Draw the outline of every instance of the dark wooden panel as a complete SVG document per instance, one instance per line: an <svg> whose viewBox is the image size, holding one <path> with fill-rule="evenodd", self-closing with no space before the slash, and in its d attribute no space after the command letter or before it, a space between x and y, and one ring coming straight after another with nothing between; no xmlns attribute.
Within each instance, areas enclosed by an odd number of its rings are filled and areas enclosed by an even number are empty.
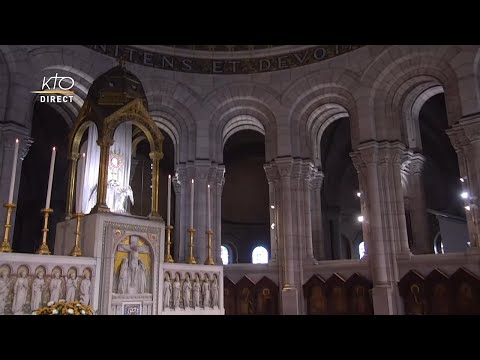
<svg viewBox="0 0 480 360"><path fill-rule="evenodd" d="M261 280L256 283L253 289L254 303L254 311L255 315L276 315L280 312L278 311L279 295L279 288L272 280L267 277L263 277Z"/></svg>
<svg viewBox="0 0 480 360"><path fill-rule="evenodd" d="M253 289L255 284L247 277L243 276L237 283L235 287L236 301L236 315L254 315Z"/></svg>
<svg viewBox="0 0 480 360"><path fill-rule="evenodd" d="M425 282L426 305L426 313L430 315L448 315L451 311L451 304L452 294L449 280L447 276L439 270L435 269L426 277Z"/></svg>
<svg viewBox="0 0 480 360"><path fill-rule="evenodd" d="M234 282L227 277L224 277L224 301L225 315L235 315L236 313L236 293L235 289L236 289Z"/></svg>
<svg viewBox="0 0 480 360"><path fill-rule="evenodd" d="M326 288L327 302L328 314L333 315L344 315L348 314L347 288L346 287L345 281L341 276L337 274L333 274L326 282Z"/></svg>
<svg viewBox="0 0 480 360"><path fill-rule="evenodd" d="M453 314L462 315L467 315L480 314L480 300L479 296L480 284L480 279L464 268L459 268L450 278L450 284L453 296L452 306L451 310Z"/></svg>
<svg viewBox="0 0 480 360"><path fill-rule="evenodd" d="M308 282L304 284L303 288L304 294L304 298L306 299L307 309L307 315L324 315L328 314L327 301L325 289L325 281L321 277L317 275L313 275Z"/></svg>
<svg viewBox="0 0 480 360"><path fill-rule="evenodd" d="M370 281L357 273L354 273L345 283L347 291L348 301L348 313L354 315L373 315L373 306L371 296L371 291L372 285Z"/></svg>
<svg viewBox="0 0 480 360"><path fill-rule="evenodd" d="M425 279L418 273L414 270L411 270L400 280L399 285L400 296L403 298L405 310L405 315L426 315L426 307L427 303L425 291Z"/></svg>

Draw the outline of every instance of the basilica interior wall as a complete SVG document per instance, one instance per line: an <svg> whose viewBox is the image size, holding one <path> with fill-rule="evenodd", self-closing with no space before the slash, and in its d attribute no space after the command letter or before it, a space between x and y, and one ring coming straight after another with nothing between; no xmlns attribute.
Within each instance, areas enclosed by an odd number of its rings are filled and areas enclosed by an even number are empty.
<svg viewBox="0 0 480 360"><path fill-rule="evenodd" d="M361 145L373 141L401 142L413 154L421 153L425 158L425 165L420 169L422 183L415 188L413 160L400 159L407 174L402 178L403 196L398 202L405 213L409 247L415 255L433 254L439 233L445 244L445 253L467 249L465 236L455 240L455 232L443 230L436 216L451 217L468 235L466 205L459 196L463 189L459 179L463 174L456 151L445 131L466 118L480 112L479 51L477 46L377 46L369 45L324 61L277 71L239 75L198 74L157 69L127 62L127 69L137 76L145 90L149 111L166 137L160 177L160 214L166 218L166 191L168 175L174 176L179 168L226 165L218 206L222 209L212 217L219 242L228 245L235 254L234 263L249 263L253 247L263 245L271 256L279 248L270 226L277 221L270 209L273 191L262 165L289 158L312 162L316 170L323 173L319 218L312 215L311 226L299 215L306 203L303 185L292 187L295 198L291 200L292 231L297 245L293 263L308 270L301 277L303 286L317 273L321 279L313 280L322 289L333 274L339 274L345 284L364 280L349 280L353 273L349 262L343 275L341 268L328 272L320 260L360 260L359 244L366 239L363 225L357 219L362 213L362 201L357 195L362 184L350 155ZM0 46L0 196L6 200L9 191L10 161L13 145L8 139L14 136L33 140L31 147L25 149L25 159L18 171L14 198L19 200L13 222L13 247L16 252L32 252L39 245L41 222L40 211L47 185L48 150L53 143L62 151L66 137L95 79L117 64L116 60L82 46L32 46ZM38 89L44 77L56 72L75 79L74 102L67 104L41 104L31 91ZM52 200L55 210L53 224L65 217L67 158L58 156ZM235 264L225 273L235 285L244 275L253 280L252 290L264 274L281 288L283 275L276 274L278 262L272 261L275 276L262 267L245 267ZM232 154L228 154L229 143L245 132L254 132L261 140L260 145L240 144ZM131 185L137 191L149 191L144 181L151 169L143 166ZM310 235L314 250L321 247L326 256L309 261L306 246ZM139 145L136 167L148 157L148 150ZM135 215L146 215L150 205L135 204ZM417 189L424 189L425 205L414 202ZM417 241L415 234L423 225L425 239ZM323 223L320 236L312 235L319 220ZM402 276L410 266L420 266L414 262L401 265ZM372 281L372 275L360 265L365 280ZM174 248L185 234L178 231L175 235ZM302 302L311 290L298 293ZM188 216L174 210L172 220L179 221L175 215ZM205 204L195 211L203 217ZM416 220L423 205L425 216ZM52 250L55 233L52 229L50 240ZM318 204L312 190L312 207ZM0 209L0 218L5 219L5 209ZM389 229L402 225L388 224ZM396 186L389 180L390 190ZM427 260L428 267L436 266Z"/></svg>

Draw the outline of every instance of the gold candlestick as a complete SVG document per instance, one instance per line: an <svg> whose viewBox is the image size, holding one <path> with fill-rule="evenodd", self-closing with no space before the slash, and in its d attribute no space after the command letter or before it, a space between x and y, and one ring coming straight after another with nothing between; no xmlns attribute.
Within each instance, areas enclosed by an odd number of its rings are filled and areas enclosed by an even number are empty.
<svg viewBox="0 0 480 360"><path fill-rule="evenodd" d="M81 249L79 245L81 232L80 229L81 220L84 216L84 214L82 213L76 213L72 216L77 219L76 223L75 240L75 244L73 248L70 253L70 256L82 256L82 254Z"/></svg>
<svg viewBox="0 0 480 360"><path fill-rule="evenodd" d="M165 262L170 263L174 263L174 260L172 256L171 255L171 231L173 230L173 226L170 225L166 227L167 241L167 253Z"/></svg>
<svg viewBox="0 0 480 360"><path fill-rule="evenodd" d="M37 251L36 253L42 255L50 255L51 253L49 250L47 243L47 234L49 230L48 227L48 220L51 213L53 213L53 209L49 208L45 208L47 209L42 209L41 211L44 215L44 227L42 230L42 243L40 247Z"/></svg>
<svg viewBox="0 0 480 360"><path fill-rule="evenodd" d="M9 234L11 226L10 222L11 220L11 215L13 210L16 206L16 204L12 203L5 203L3 206L7 208L7 214L5 226L4 225L5 229L4 237L3 241L0 246L0 252L12 252L12 250L11 246L9 242Z"/></svg>
<svg viewBox="0 0 480 360"><path fill-rule="evenodd" d="M187 263L190 264L195 264L197 263L195 257L193 256L194 238L195 229L191 228L192 229L188 229L190 241L189 244L189 256L187 260Z"/></svg>
<svg viewBox="0 0 480 360"><path fill-rule="evenodd" d="M207 250L208 256L206 262L205 260L205 265L215 265L215 263L212 257L212 239L213 231L211 230L207 230L206 232L208 239Z"/></svg>

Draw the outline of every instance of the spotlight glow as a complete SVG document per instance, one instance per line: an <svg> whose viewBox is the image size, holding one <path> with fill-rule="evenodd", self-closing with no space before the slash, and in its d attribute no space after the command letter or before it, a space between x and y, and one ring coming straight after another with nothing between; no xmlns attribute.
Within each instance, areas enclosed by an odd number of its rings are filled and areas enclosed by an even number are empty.
<svg viewBox="0 0 480 360"><path fill-rule="evenodd" d="M460 179L460 180L462 183L466 181L465 180L462 176Z"/></svg>
<svg viewBox="0 0 480 360"><path fill-rule="evenodd" d="M275 228L275 223L272 223L271 225L271 229L274 230Z"/></svg>
<svg viewBox="0 0 480 360"><path fill-rule="evenodd" d="M472 210L471 209L470 205L466 205L468 206L465 206L465 209L468 211Z"/></svg>
<svg viewBox="0 0 480 360"><path fill-rule="evenodd" d="M275 206L273 205L269 206L272 208L270 209L275 209Z"/></svg>
<svg viewBox="0 0 480 360"><path fill-rule="evenodd" d="M357 220L359 221L357 222L363 222L364 221L364 217L362 216L358 216Z"/></svg>
<svg viewBox="0 0 480 360"><path fill-rule="evenodd" d="M467 199L469 196L468 192L462 192L460 196L461 196L462 199Z"/></svg>
<svg viewBox="0 0 480 360"><path fill-rule="evenodd" d="M361 197L361 193L359 192L356 193L357 197Z"/></svg>

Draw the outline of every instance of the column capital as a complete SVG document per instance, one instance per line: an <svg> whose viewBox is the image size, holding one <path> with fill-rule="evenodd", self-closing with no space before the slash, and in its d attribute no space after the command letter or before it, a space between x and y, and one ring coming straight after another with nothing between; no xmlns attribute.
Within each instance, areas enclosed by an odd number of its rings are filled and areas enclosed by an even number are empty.
<svg viewBox="0 0 480 360"><path fill-rule="evenodd" d="M314 179L315 175L315 168L313 162L309 161L304 161L301 166L301 170L302 178L305 180L310 182L310 181Z"/></svg>
<svg viewBox="0 0 480 360"><path fill-rule="evenodd" d="M277 166L274 165L276 164L269 163L268 164L264 164L264 169L269 183L273 183L279 180L280 177Z"/></svg>
<svg viewBox="0 0 480 360"><path fill-rule="evenodd" d="M149 156L152 161L156 160L159 161L163 158L164 154L161 152L151 152L150 151Z"/></svg>
<svg viewBox="0 0 480 360"><path fill-rule="evenodd" d="M275 158L274 162L278 170L278 171L280 178L283 178L292 176L293 169L294 159L290 157L286 157L288 158Z"/></svg>
<svg viewBox="0 0 480 360"><path fill-rule="evenodd" d="M113 145L113 140L108 138L99 138L97 141L97 145L99 145L101 147L108 147L112 145Z"/></svg>
<svg viewBox="0 0 480 360"><path fill-rule="evenodd" d="M313 189L315 189L320 190L322 186L324 178L324 174L321 170L315 169L314 169L313 173L313 177L311 183Z"/></svg>

